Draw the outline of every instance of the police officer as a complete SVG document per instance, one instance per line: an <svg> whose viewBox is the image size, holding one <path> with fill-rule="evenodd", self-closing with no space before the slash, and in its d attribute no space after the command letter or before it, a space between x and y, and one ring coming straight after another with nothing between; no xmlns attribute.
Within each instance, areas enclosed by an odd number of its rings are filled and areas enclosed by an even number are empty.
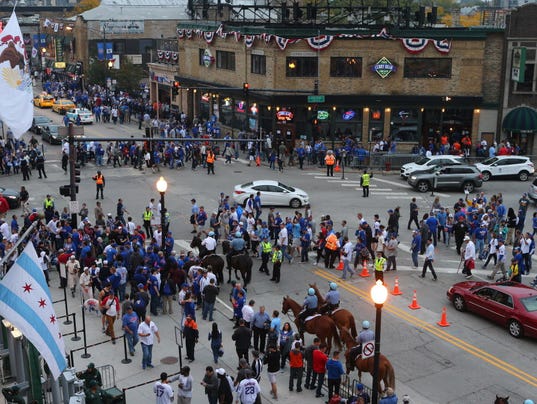
<svg viewBox="0 0 537 404"><path fill-rule="evenodd" d="M213 231L209 231L208 236L202 241L202 245L203 247L204 245L207 250L207 254L206 255L214 254L216 251L216 247L217 243L214 237L215 237L215 233Z"/></svg>
<svg viewBox="0 0 537 404"><path fill-rule="evenodd" d="M150 207L148 205L143 213L143 225L146 232L146 236L150 238L151 238L153 233L152 234L151 221L153 216L153 212L152 212Z"/></svg>
<svg viewBox="0 0 537 404"><path fill-rule="evenodd" d="M357 337L357 343L362 344L370 341L374 341L375 337L375 336L374 332L370 329L370 323L367 319L362 322L362 329L359 333Z"/></svg>
<svg viewBox="0 0 537 404"><path fill-rule="evenodd" d="M325 297L326 302L325 306L329 312L339 307L340 299L340 294L338 290L337 289L337 284L334 282L330 282L329 286L329 290Z"/></svg>
<svg viewBox="0 0 537 404"><path fill-rule="evenodd" d="M387 259L383 257L383 255L382 251L377 251L377 257L376 257L374 262L375 276L375 282L380 279L384 284L383 279L383 274L386 264Z"/></svg>
<svg viewBox="0 0 537 404"><path fill-rule="evenodd" d="M305 299L303 305L303 310L299 313L298 317L300 321L301 331L303 333L304 324L304 320L309 316L316 314L318 307L318 299L313 288L308 288L308 294Z"/></svg>
<svg viewBox="0 0 537 404"><path fill-rule="evenodd" d="M269 240L268 237L266 237L262 239L261 243L261 247L262 253L261 252L262 263L259 269L260 272L264 272L266 275L270 275L268 267L268 263L270 258L270 256L272 249L272 245Z"/></svg>
<svg viewBox="0 0 537 404"><path fill-rule="evenodd" d="M365 168L364 172L361 177L360 184L362 186L363 192L363 197L369 197L369 190L370 180L373 176L373 174L369 174Z"/></svg>
<svg viewBox="0 0 537 404"><path fill-rule="evenodd" d="M238 254L242 253L245 247L245 242L240 231L237 231L234 236L234 238L231 243L231 251L226 255L227 265L227 269L230 270L231 268L231 257Z"/></svg>
<svg viewBox="0 0 537 404"><path fill-rule="evenodd" d="M96 174L93 178L96 184L96 199L99 199L99 191L101 195L101 199L104 199L103 192L105 184L105 179L101 172L102 171L97 171L97 176Z"/></svg>
<svg viewBox="0 0 537 404"><path fill-rule="evenodd" d="M45 221L48 223L53 218L54 214L55 207L54 200L51 196L47 194L45 199L43 203L44 212L45 216Z"/></svg>

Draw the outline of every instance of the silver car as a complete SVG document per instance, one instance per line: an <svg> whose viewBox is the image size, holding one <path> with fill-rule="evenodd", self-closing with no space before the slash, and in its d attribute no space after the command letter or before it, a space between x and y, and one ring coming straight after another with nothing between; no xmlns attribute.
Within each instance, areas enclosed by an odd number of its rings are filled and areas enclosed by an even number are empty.
<svg viewBox="0 0 537 404"><path fill-rule="evenodd" d="M286 185L278 181L270 180L258 180L242 184L236 185L234 188L233 198L238 204L243 205L250 196L255 195L260 191L261 202L263 206L289 206L293 208L298 208L309 203L309 197L307 193L300 189Z"/></svg>

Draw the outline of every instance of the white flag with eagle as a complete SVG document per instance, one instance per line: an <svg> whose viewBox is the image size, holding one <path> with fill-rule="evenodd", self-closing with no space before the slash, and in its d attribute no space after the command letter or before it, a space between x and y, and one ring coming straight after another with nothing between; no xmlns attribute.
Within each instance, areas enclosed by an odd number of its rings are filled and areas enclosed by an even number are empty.
<svg viewBox="0 0 537 404"><path fill-rule="evenodd" d="M33 119L33 107L32 103L33 95L32 83L28 61L23 36L14 11L0 35L0 119L9 127L15 138L20 138L31 126Z"/></svg>

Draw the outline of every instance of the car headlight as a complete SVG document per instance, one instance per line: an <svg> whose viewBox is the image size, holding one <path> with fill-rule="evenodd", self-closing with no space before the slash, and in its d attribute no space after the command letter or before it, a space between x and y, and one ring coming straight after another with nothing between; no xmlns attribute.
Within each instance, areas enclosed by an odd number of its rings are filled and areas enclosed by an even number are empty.
<svg viewBox="0 0 537 404"><path fill-rule="evenodd" d="M309 196L301 194L296 194L300 197L302 198L306 198Z"/></svg>
<svg viewBox="0 0 537 404"><path fill-rule="evenodd" d="M409 178L413 181L414 181L418 178L416 176L412 176Z"/></svg>

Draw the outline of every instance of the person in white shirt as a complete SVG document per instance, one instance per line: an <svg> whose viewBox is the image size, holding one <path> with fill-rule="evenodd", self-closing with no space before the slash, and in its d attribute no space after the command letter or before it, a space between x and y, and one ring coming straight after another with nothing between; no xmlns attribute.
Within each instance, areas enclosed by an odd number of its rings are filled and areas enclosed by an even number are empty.
<svg viewBox="0 0 537 404"><path fill-rule="evenodd" d="M472 276L471 270L475 267L475 243L471 240L469 236L465 236L464 241L467 243L464 254L464 267L462 273L465 274L467 279L471 278Z"/></svg>
<svg viewBox="0 0 537 404"><path fill-rule="evenodd" d="M342 254L341 258L343 263L343 269L341 279L345 280L347 274L349 272L351 280L355 272L350 264L352 259L353 249L353 245L346 235L343 239L344 244L342 248L341 254Z"/></svg>
<svg viewBox="0 0 537 404"><path fill-rule="evenodd" d="M243 318L245 322L245 326L249 328L251 327L251 323L255 314L254 309L255 300L250 300L247 305L244 305L242 309L242 318Z"/></svg>
<svg viewBox="0 0 537 404"><path fill-rule="evenodd" d="M83 300L85 301L93 298L93 293L91 285L91 276L89 271L89 267L84 267L84 270L80 277L79 283L81 288Z"/></svg>
<svg viewBox="0 0 537 404"><path fill-rule="evenodd" d="M145 370L147 366L149 368L153 368L152 361L152 351L154 340L155 335L159 344L160 344L160 337L157 326L151 320L151 318L148 314L145 318L144 322L141 322L138 328L138 334L140 338L140 342L142 347L142 351L143 355L142 360L142 368Z"/></svg>
<svg viewBox="0 0 537 404"><path fill-rule="evenodd" d="M237 388L237 403L239 402L242 404L254 404L257 398L258 394L260 394L260 388L258 383L256 379L250 376L250 377L245 379L240 382Z"/></svg>
<svg viewBox="0 0 537 404"><path fill-rule="evenodd" d="M432 274L435 281L437 280L437 276L435 272L433 267L433 263L435 258L434 251L434 246L433 241L430 237L427 241L427 247L425 253L425 258L422 270L421 278L424 278L427 268L429 268Z"/></svg>
<svg viewBox="0 0 537 404"><path fill-rule="evenodd" d="M0 232L3 237L7 240L9 240L11 237L11 230L9 224L4 219L0 219Z"/></svg>
<svg viewBox="0 0 537 404"><path fill-rule="evenodd" d="M202 246L203 246L207 249L207 253L210 254L214 254L215 252L217 243L214 237L215 233L213 231L209 231L208 235L202 242Z"/></svg>
<svg viewBox="0 0 537 404"><path fill-rule="evenodd" d="M162 372L160 376L160 381L156 382L153 388L153 392L155 393L156 397L156 404L172 404L174 401L174 393L173 388L169 385L168 376L166 372Z"/></svg>
<svg viewBox="0 0 537 404"><path fill-rule="evenodd" d="M190 404L192 399L192 392L193 380L191 375L190 377L190 369L187 365L181 368L181 369L178 381L179 381L178 386L178 394L177 392L178 400L178 404Z"/></svg>
<svg viewBox="0 0 537 404"><path fill-rule="evenodd" d="M490 275L487 276L488 279L494 279L498 271L501 271L504 278L506 277L506 271L505 267L506 259L506 249L504 244L504 240L500 239L498 241L498 248L497 252L498 256L498 262L495 267L493 271Z"/></svg>
<svg viewBox="0 0 537 404"><path fill-rule="evenodd" d="M128 220L126 226L128 232L130 236L134 235L134 232L136 228L136 224L133 222L132 217L128 217Z"/></svg>

